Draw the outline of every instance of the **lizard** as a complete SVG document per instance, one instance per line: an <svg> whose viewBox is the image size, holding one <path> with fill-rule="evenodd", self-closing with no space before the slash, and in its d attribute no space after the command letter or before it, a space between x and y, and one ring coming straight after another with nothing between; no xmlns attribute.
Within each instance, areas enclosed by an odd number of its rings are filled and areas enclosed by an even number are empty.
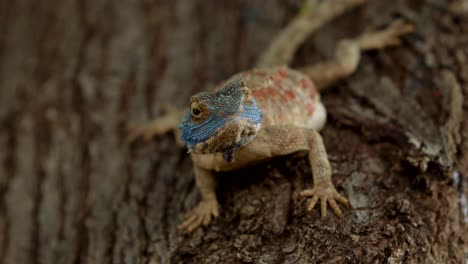
<svg viewBox="0 0 468 264"><path fill-rule="evenodd" d="M337 44L334 60L291 70L288 65L299 45L313 32L335 17L356 6L363 4L364 0L328 0L303 11L280 32L261 56L254 68L234 75L211 91L198 93L191 97L188 110L170 109L167 114L150 122L131 129L128 138L131 142L142 136L146 140L172 130L178 135L176 141L188 148L192 160L196 183L201 195L201 200L197 206L187 214L186 219L177 227L180 231L189 233L200 227L209 225L214 218L219 216L219 205L216 195L217 172L236 170L252 164L266 161L274 157L287 155L299 151L307 151L313 177L313 187L300 192L300 196L311 197L307 210L312 211L320 200L321 216L326 218L328 205L332 208L336 215L342 217L342 212L337 202L348 205L348 200L336 190L332 181L332 171L323 140L319 132L326 124L326 110L320 99L319 91L354 73L360 61L360 53L367 50L380 49L401 44L400 36L413 31L413 26L400 20L393 21L386 29L363 34L353 39L344 39Z"/></svg>

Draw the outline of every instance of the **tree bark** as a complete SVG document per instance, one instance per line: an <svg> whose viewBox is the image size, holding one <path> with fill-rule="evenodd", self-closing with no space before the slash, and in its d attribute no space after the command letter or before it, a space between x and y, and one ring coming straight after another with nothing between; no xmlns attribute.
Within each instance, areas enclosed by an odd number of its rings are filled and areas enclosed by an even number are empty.
<svg viewBox="0 0 468 264"><path fill-rule="evenodd" d="M402 47L364 54L358 72L321 96L329 112L327 125L322 133L334 171L333 182L351 203L341 220L332 214L321 220L318 210L306 212L306 199L298 197L298 192L313 183L305 154L300 153L239 171L220 174L219 196L222 215L208 227L189 236L179 234L176 229L184 213L196 204L200 198L194 182L190 159L184 150L177 149L171 134L131 148L125 144L126 128L149 120L161 114L166 102L183 108L191 94L207 89L236 72L249 69L274 36L298 11L300 1L197 1L23 0L4 1L0 5L0 263L385 263L463 263L468 253L468 238L466 196L468 192L468 22L466 1L419 0L373 1L338 18L308 39L295 56L293 68L330 58L336 40L386 25L398 16L416 25L416 32L404 37Z"/></svg>

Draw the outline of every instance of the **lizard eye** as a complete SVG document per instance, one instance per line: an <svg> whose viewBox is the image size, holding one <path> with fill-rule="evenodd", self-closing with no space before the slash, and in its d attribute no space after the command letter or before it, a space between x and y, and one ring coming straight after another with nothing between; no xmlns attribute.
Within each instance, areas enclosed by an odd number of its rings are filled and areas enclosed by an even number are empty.
<svg viewBox="0 0 468 264"><path fill-rule="evenodd" d="M201 104L197 102L192 102L190 106L190 113L193 121L197 122L201 122L207 117L208 111L208 110L205 105Z"/></svg>
<svg viewBox="0 0 468 264"><path fill-rule="evenodd" d="M201 113L200 109L196 108L192 108L192 110L191 111L193 116L198 117Z"/></svg>

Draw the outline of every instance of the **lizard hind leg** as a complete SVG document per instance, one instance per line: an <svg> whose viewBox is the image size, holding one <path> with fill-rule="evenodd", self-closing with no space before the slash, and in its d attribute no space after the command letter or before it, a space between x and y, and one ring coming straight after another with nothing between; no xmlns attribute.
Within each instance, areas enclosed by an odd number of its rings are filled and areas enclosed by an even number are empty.
<svg viewBox="0 0 468 264"><path fill-rule="evenodd" d="M365 0L331 0L323 1L318 5L316 0L305 0L301 11L285 28L280 31L270 44L260 56L256 64L256 67L270 67L290 64L294 54L299 46L306 40L308 36L333 19L351 9L366 2Z"/></svg>
<svg viewBox="0 0 468 264"><path fill-rule="evenodd" d="M332 85L338 81L347 77L355 72L359 64L361 51L380 49L392 46L396 46L401 44L400 36L412 32L414 29L412 25L404 23L402 20L396 20L385 29L364 34L354 39L346 39L339 42L335 51L334 61L326 62L304 67L299 70L309 76L317 86L320 91Z"/></svg>

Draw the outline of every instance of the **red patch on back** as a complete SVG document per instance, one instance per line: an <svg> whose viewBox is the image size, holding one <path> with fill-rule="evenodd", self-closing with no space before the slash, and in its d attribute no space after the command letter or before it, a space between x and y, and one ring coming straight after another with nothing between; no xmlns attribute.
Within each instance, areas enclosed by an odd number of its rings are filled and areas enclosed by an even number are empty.
<svg viewBox="0 0 468 264"><path fill-rule="evenodd" d="M271 96L274 97L280 96L280 93L278 87L270 87L266 88L267 93Z"/></svg>
<svg viewBox="0 0 468 264"><path fill-rule="evenodd" d="M270 75L270 78L275 84L280 85L283 80L289 78L289 77L285 68L283 67L281 67L275 72Z"/></svg>
<svg viewBox="0 0 468 264"><path fill-rule="evenodd" d="M289 90L285 90L283 96L285 101L291 101L295 99L296 97L295 93Z"/></svg>
<svg viewBox="0 0 468 264"><path fill-rule="evenodd" d="M317 90L313 83L309 80L307 79L301 79L300 82L301 86L303 90L307 90L310 98L315 99L315 98L317 95Z"/></svg>
<svg viewBox="0 0 468 264"><path fill-rule="evenodd" d="M317 91L314 89L310 89L309 92L309 97L313 99L315 99L317 95Z"/></svg>
<svg viewBox="0 0 468 264"><path fill-rule="evenodd" d="M265 98L265 94L264 89L256 89L252 91L252 93L253 97L257 99L261 99Z"/></svg>
<svg viewBox="0 0 468 264"><path fill-rule="evenodd" d="M257 70L256 72L255 70L255 75L262 77L266 76L266 72L264 71Z"/></svg>
<svg viewBox="0 0 468 264"><path fill-rule="evenodd" d="M279 97L280 96L280 92L278 87L264 87L262 88L253 90L252 93L253 97L260 100L266 100L269 98L275 97Z"/></svg>
<svg viewBox="0 0 468 264"><path fill-rule="evenodd" d="M314 104L307 104L306 107L307 115L311 117L312 117L313 114L315 110Z"/></svg>
<svg viewBox="0 0 468 264"><path fill-rule="evenodd" d="M288 75L285 68L283 67L281 67L277 72L280 77L283 78L288 78Z"/></svg>

